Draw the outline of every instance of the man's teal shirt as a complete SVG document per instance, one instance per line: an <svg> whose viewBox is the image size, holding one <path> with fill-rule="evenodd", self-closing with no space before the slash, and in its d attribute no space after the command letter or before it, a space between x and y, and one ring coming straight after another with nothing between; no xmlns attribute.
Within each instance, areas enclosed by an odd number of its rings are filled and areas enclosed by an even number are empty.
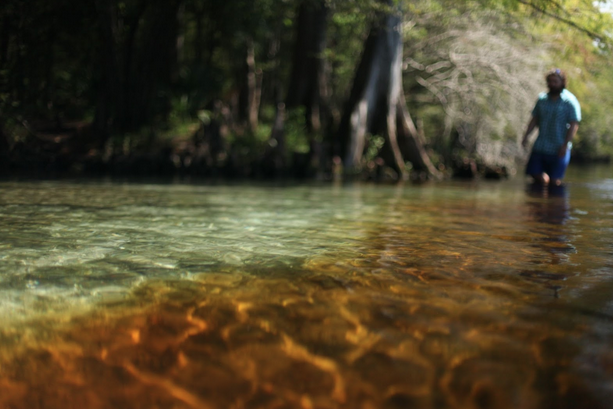
<svg viewBox="0 0 613 409"><path fill-rule="evenodd" d="M564 89L557 100L552 100L546 92L541 93L531 115L536 118L539 130L539 134L535 142L532 151L547 154L558 154L559 149L565 142L566 134L571 122L581 122L581 110L580 105L576 97L569 90Z"/></svg>

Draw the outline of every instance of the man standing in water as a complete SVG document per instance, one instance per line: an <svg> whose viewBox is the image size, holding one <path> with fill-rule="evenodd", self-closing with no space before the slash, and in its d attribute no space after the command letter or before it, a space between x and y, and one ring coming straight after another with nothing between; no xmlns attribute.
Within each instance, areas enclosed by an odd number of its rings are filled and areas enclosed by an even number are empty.
<svg viewBox="0 0 613 409"><path fill-rule="evenodd" d="M527 147L528 137L535 127L539 127L539 134L533 146L529 161L526 168L526 174L532 176L537 183L548 185L550 181L556 185L560 185L566 169L570 160L571 142L578 129L578 125L581 120L581 111L579 103L576 97L566 89L566 74L559 69L554 69L547 73L546 79L549 92L540 94L537 102L532 112L532 118L523 137L522 146Z"/></svg>

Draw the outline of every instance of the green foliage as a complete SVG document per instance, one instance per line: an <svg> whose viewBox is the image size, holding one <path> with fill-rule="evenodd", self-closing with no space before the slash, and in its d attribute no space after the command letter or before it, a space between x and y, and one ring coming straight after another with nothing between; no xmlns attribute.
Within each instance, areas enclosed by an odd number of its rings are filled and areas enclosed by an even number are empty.
<svg viewBox="0 0 613 409"><path fill-rule="evenodd" d="M608 150L610 122L601 107L610 106L611 67L604 62L610 54L605 41L613 30L611 16L596 9L591 2L581 0L567 1L496 1L478 0L459 3L445 0L423 0L413 2L407 7L410 24L405 32L405 56L408 68L405 78L405 89L410 90L408 103L415 118L422 119L432 147L449 158L450 143L454 143L468 154L478 152L493 161L514 160L514 155L522 155L517 146L538 91L544 90L543 73L552 66L564 68L570 76L569 87L578 97L584 109L584 119L579 132L577 150L589 155Z"/></svg>
<svg viewBox="0 0 613 409"><path fill-rule="evenodd" d="M0 10L0 42L3 46L0 57L0 112L18 120L31 119L77 118L87 114L93 104L91 89L93 77L90 68L92 64L90 42L95 35L95 15L90 7L84 2L75 3L68 0L49 2L34 0L26 3L18 0L6 0Z"/></svg>
<svg viewBox="0 0 613 409"><path fill-rule="evenodd" d="M255 155L266 151L275 118L275 106L285 97L290 79L300 4L318 5L320 0L98 0L89 3L70 0L5 0L0 10L0 125L15 140L24 140L29 133L23 124L39 121L58 123L73 119L96 119L108 125L107 134L134 147L145 146L152 136L163 139L188 139L197 124L213 120L224 121L226 142ZM612 51L613 19L590 0L350 0L325 0L329 13L325 58L325 102L321 105L332 118L330 128L320 131L330 140L334 139L339 117L350 92L369 28L378 12L402 12L405 43L404 87L411 113L421 124L436 157L447 158L461 145L469 154L472 146L513 145L522 131L537 91L543 88L542 71L553 64L569 72L569 88L580 99L584 114L575 149L589 155L613 152L612 121L607 108L613 105L613 80ZM247 81L246 58L249 48L254 52L254 68L261 82L259 127L248 130L237 118ZM308 135L303 108L288 110L284 129L287 152L307 152L311 138L323 139L323 135ZM383 145L381 136L371 136L364 157L374 159ZM503 48L514 58L485 61Z"/></svg>
<svg viewBox="0 0 613 409"><path fill-rule="evenodd" d="M386 140L381 136L377 135L367 135L367 145L366 152L363 158L364 162L369 162L375 159L378 155Z"/></svg>
<svg viewBox="0 0 613 409"><path fill-rule="evenodd" d="M361 54L368 31L369 15L364 13L352 12L348 11L344 12L337 12L332 15L328 35L329 39L325 57L329 64L331 69L330 78L330 85L333 92L331 96L332 103L339 107L344 103L350 91L355 70Z"/></svg>
<svg viewBox="0 0 613 409"><path fill-rule="evenodd" d="M309 149L308 132L304 123L304 108L301 107L288 111L285 123L285 128L284 130L286 143L288 152L308 153Z"/></svg>
<svg viewBox="0 0 613 409"><path fill-rule="evenodd" d="M598 2L590 2L579 0L569 0L561 3L569 11L564 13L565 19L571 19L579 25L586 28L587 34L577 34L576 30L568 30L566 22L551 18L543 21L534 27L535 33L545 39L549 39L550 54L556 66L566 71L568 79L568 87L577 97L581 104L583 117L573 150L588 158L613 153L613 141L611 137L613 126L613 120L608 113L608 109L613 103L613 67L610 63L612 55L611 47L613 30L613 18L610 13L602 12L596 7Z"/></svg>

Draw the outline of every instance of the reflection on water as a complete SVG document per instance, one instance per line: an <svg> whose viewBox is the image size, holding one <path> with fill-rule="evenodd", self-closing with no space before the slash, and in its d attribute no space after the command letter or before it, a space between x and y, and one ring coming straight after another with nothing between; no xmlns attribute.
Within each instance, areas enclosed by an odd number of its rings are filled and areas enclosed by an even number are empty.
<svg viewBox="0 0 613 409"><path fill-rule="evenodd" d="M612 236L613 224L606 180L576 181L560 191L526 191L519 182L475 185L456 183L419 186L372 186L271 188L45 183L0 183L0 310L6 318L0 330L0 408L381 408L606 408L613 394Z"/></svg>
<svg viewBox="0 0 613 409"><path fill-rule="evenodd" d="M542 223L555 224L564 224L570 216L570 204L569 191L566 185L556 186L544 186L532 184L527 186L527 196L530 198L543 199L545 200L528 200L528 204L533 212L535 220Z"/></svg>
<svg viewBox="0 0 613 409"><path fill-rule="evenodd" d="M527 207L535 222L530 230L533 233L543 235L543 238L534 243L534 247L542 249L545 253L536 253L534 259L535 268L521 272L522 276L545 285L553 291L554 297L559 298L558 291L564 287L558 282L568 279L567 273L556 272L552 266L569 262L571 254L576 253L576 249L572 243L572 234L566 225L570 215L570 204L569 191L566 185L556 186L543 186L536 184L527 186ZM543 258L541 254L549 254L548 258Z"/></svg>

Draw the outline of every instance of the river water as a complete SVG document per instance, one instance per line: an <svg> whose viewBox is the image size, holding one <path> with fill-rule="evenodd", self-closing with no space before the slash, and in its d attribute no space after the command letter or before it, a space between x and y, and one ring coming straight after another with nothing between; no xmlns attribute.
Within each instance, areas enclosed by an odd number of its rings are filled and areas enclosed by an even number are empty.
<svg viewBox="0 0 613 409"><path fill-rule="evenodd" d="M44 181L0 181L0 408L573 408L607 408L613 401L613 175L610 167L570 169L565 187L545 191L529 188L521 178L499 182L445 182L420 185L378 186L370 184L298 186L266 186Z"/></svg>

